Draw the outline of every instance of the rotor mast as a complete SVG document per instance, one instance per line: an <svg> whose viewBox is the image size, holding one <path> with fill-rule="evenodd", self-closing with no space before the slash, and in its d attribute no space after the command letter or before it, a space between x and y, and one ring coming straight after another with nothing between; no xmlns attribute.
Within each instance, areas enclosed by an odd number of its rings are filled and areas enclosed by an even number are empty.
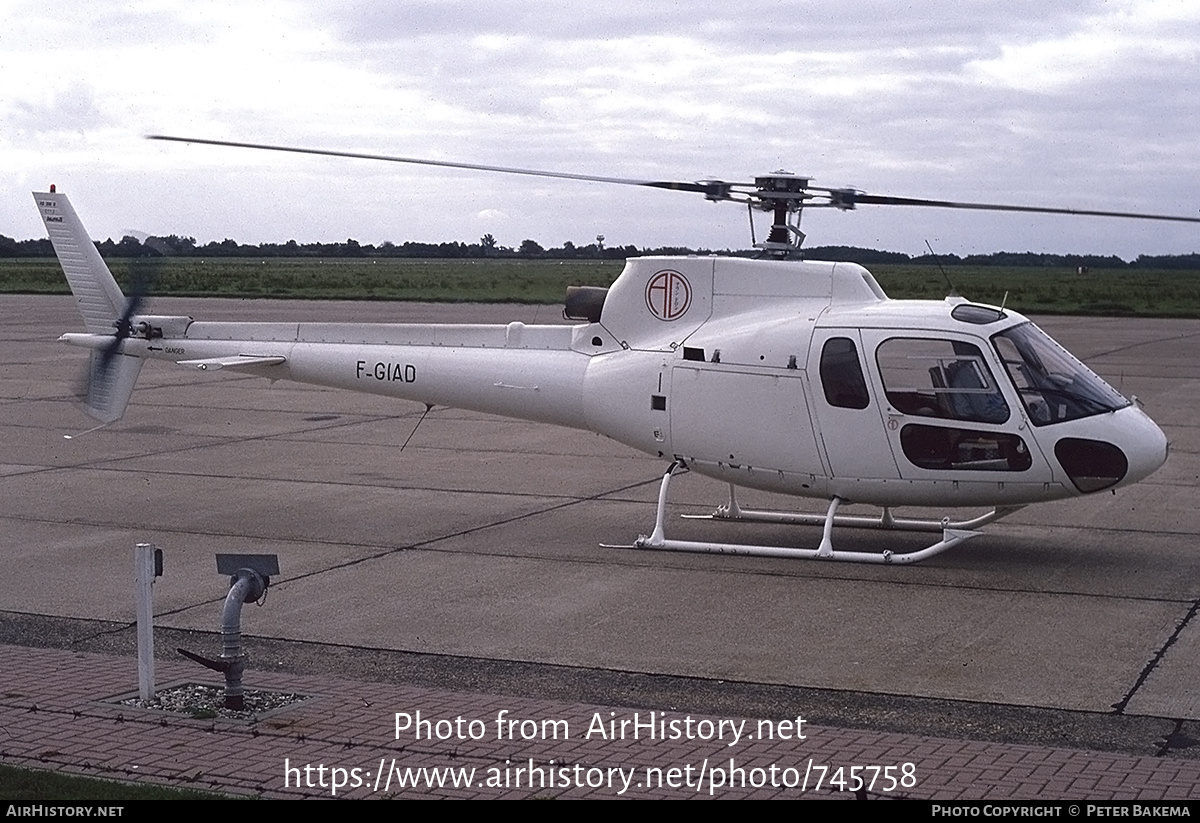
<svg viewBox="0 0 1200 823"><path fill-rule="evenodd" d="M805 235L799 227L803 206L813 196L808 192L811 178L781 170L768 175L755 177L755 194L747 199L751 221L752 245L770 256L786 257L798 254ZM754 241L753 208L773 213L772 224L766 240L760 243Z"/></svg>

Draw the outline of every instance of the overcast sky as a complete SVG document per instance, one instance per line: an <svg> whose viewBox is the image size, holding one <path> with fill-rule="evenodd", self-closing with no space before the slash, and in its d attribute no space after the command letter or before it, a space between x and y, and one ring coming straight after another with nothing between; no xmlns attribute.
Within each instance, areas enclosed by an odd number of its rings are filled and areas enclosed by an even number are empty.
<svg viewBox="0 0 1200 823"><path fill-rule="evenodd" d="M852 186L875 194L1200 215L1200 4L1193 0L978 0L812 0L808 2L540 2L533 0L478 2L144 2L0 0L0 233L19 238L45 236L29 193L54 183L69 195L94 238L119 237L128 230L250 242L297 240L477 241L485 232L511 247L530 237L548 246L606 237L606 245L744 247L749 243L746 208L684 193L145 141L147 132L285 144L634 178L746 180L780 168L812 176L820 186ZM937 252L1043 251L1135 255L1200 252L1200 225L862 206L857 212L809 211L803 219L809 245L848 244L921 254L928 240Z"/></svg>

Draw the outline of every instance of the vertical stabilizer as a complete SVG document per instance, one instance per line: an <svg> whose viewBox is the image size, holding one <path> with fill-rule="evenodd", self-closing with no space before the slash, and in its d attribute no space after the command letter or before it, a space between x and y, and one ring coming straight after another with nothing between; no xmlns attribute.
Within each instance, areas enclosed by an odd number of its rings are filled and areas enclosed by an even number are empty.
<svg viewBox="0 0 1200 823"><path fill-rule="evenodd" d="M34 192L34 196L61 266L67 278L89 332L96 334L113 333L115 324L125 313L126 300L107 266L77 216L65 194L55 192L39 193Z"/></svg>
<svg viewBox="0 0 1200 823"><path fill-rule="evenodd" d="M134 312L134 305L126 299L65 195L53 191L33 194L57 256L90 334L110 336L112 341L92 350L83 401L89 415L104 424L113 422L123 415L144 362L141 358L121 353L119 349L127 334L117 327L128 326L126 314Z"/></svg>

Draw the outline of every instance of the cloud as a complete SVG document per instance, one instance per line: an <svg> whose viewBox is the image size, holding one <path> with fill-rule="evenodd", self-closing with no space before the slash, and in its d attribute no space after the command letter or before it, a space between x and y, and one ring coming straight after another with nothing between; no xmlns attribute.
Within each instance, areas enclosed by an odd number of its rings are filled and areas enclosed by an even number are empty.
<svg viewBox="0 0 1200 823"><path fill-rule="evenodd" d="M86 82L74 80L61 87L43 92L34 99L23 97L17 92L8 104L3 120L7 127L29 139L44 139L51 136L65 133L82 135L86 132L114 125L113 115L105 112L97 102L94 90Z"/></svg>
<svg viewBox="0 0 1200 823"><path fill-rule="evenodd" d="M139 135L155 131L626 177L744 180L777 167L812 175L819 183L887 194L1122 209L1196 211L1191 177L1199 165L1196 94L1200 12L1177 0L1120 0L1053 3L930 0L910 7L885 0L757 3L735 7L710 0L674 5L616 2L589 6L542 2L277 2L256 4L90 3L77 19L53 20L30 4L9 17L0 69L15 93L0 111L0 140L13 175L43 178L51 167L105 180L134 198L156 198L169 178L175 188L162 209L206 224L175 229L196 236L324 230L331 238L396 239L397 226L430 239L460 239L462 216L504 212L513 232L551 243L602 232L635 244L741 245L747 240L744 212L673 193L639 193L612 187L191 147L146 145ZM1064 244L1093 241L1103 254L1178 250L1187 237L1147 224L1125 232L939 213L864 208L853 214L804 216L813 244L882 242L904 251L921 252L923 236L954 233L955 252L1009 247L1015 231L1030 248L1065 251ZM234 209L250 181L272 195L273 210ZM184 202L195 192L208 199L202 211ZM57 128L57 140L37 139Z"/></svg>

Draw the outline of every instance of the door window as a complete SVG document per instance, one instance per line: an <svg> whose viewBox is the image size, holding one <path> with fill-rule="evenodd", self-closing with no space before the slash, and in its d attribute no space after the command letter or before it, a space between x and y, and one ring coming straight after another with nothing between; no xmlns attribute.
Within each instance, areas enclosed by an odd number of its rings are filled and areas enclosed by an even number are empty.
<svg viewBox="0 0 1200 823"><path fill-rule="evenodd" d="M999 432L952 428L945 426L910 424L902 427L900 434L901 446L906 458L919 468L939 470L1026 471L1031 467L1032 461L1028 448L1019 436Z"/></svg>
<svg viewBox="0 0 1200 823"><path fill-rule="evenodd" d="M979 348L971 343L949 340L908 338L893 338L883 342L877 349L877 361L888 402L901 414L994 424L1004 423L1010 416L1009 409Z"/></svg>

